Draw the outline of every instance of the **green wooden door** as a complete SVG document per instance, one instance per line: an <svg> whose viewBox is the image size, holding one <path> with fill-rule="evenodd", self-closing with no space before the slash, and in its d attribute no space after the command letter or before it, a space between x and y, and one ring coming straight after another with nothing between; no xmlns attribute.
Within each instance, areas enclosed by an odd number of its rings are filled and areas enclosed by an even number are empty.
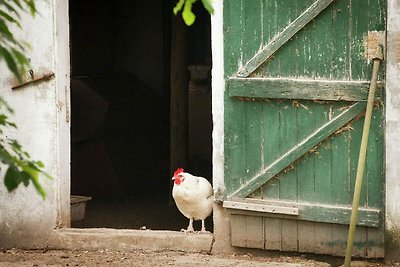
<svg viewBox="0 0 400 267"><path fill-rule="evenodd" d="M226 84L225 93L225 188L223 204L231 213L231 234L233 246L288 251L294 251L341 255L345 253L349 220L368 89L371 76L371 53L379 40L384 40L386 0L224 0L224 63ZM384 257L383 203L384 205L383 89L380 83L371 127L354 250L354 255L365 257ZM384 70L381 70L379 80L383 80Z"/></svg>

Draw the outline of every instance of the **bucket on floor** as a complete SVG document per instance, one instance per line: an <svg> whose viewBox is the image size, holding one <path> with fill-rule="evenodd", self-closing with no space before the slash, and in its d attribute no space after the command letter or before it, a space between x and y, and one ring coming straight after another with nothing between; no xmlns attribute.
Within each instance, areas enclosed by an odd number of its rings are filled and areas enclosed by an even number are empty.
<svg viewBox="0 0 400 267"><path fill-rule="evenodd" d="M85 216L86 203L93 198L87 196L83 196L71 195L70 197L71 217L71 221L76 221L83 220Z"/></svg>

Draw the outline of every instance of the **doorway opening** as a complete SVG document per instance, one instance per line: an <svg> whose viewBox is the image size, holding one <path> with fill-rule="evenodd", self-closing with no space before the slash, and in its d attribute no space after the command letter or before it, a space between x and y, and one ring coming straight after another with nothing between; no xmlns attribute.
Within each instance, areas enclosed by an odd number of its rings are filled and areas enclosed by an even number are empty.
<svg viewBox="0 0 400 267"><path fill-rule="evenodd" d="M97 228L175 230L186 228L188 221L177 209L171 197L172 182L171 177L175 167L183 167L190 173L205 177L211 182L212 125L210 72L211 60L210 17L199 3L193 7L197 16L195 24L189 28L185 26L184 47L181 55L175 51L173 56L173 37L176 31L171 1L157 0L150 5L145 1L133 0L100 0L95 2L88 0L69 0L71 73L71 195L89 197L90 201L80 202L78 211L71 205L72 227L81 228ZM178 75L185 85L185 96L177 102L171 98L171 74L176 66L176 61L185 59L184 71ZM184 148L179 160L175 160L176 150L173 134L177 127L185 133L186 141L180 145ZM176 116L171 111L171 105L184 105L184 120L176 126ZM212 220L210 216L206 222L208 230L212 230ZM86 204L85 215L79 214L82 209L82 203ZM195 224L196 230L201 226Z"/></svg>

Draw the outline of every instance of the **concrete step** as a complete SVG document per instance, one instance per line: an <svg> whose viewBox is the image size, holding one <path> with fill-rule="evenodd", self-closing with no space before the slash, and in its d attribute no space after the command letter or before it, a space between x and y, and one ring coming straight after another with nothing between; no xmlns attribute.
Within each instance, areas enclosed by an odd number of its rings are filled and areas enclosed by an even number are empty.
<svg viewBox="0 0 400 267"><path fill-rule="evenodd" d="M76 250L80 249L89 251L96 250L127 251L132 251L140 249L155 251L169 250L190 252L207 253L211 252L213 241L213 234L209 233L203 234L192 233L188 234L182 232L170 231L138 230L125 230L102 228L76 229L75 228L67 228L63 229L57 229L52 232L49 238L47 245L49 249L63 249Z"/></svg>

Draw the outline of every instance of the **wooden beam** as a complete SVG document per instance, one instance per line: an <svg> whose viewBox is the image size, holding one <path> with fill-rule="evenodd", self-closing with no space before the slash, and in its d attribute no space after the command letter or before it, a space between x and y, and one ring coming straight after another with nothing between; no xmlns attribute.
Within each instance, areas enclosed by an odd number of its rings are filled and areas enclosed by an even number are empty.
<svg viewBox="0 0 400 267"><path fill-rule="evenodd" d="M256 175L247 181L233 193L230 197L237 197L242 198L246 197L264 184L286 168L293 162L298 159L322 141L331 135L337 130L350 121L361 112L365 110L366 104L365 102L357 102L349 107L349 108L319 128L296 145Z"/></svg>
<svg viewBox="0 0 400 267"><path fill-rule="evenodd" d="M250 211L254 211L268 213L282 214L291 215L298 215L299 213L299 209L295 207L290 207L275 205L265 205L257 203L251 203L243 201L224 201L223 203L223 207L226 208L244 210Z"/></svg>
<svg viewBox="0 0 400 267"><path fill-rule="evenodd" d="M351 207L340 205L328 205L316 203L302 203L279 201L273 201L261 199L254 199L248 198L244 199L232 198L228 198L228 200L223 202L223 207L228 208L232 214L237 214L259 216L275 218L291 219L317 222L341 224L348 225L350 221L351 211ZM381 219L381 212L379 209L371 208L360 208L357 223L358 226L379 227ZM275 209L279 208L282 210L289 209L287 211L297 209L298 213L297 215L292 215L288 213L270 212L269 211L272 207ZM241 208L247 205L247 207L254 205L263 206L265 210L251 210Z"/></svg>
<svg viewBox="0 0 400 267"><path fill-rule="evenodd" d="M180 16L172 16L172 23L171 56L171 83L170 106L170 172L172 173L178 167L184 167L187 161L188 149L188 106L187 102L188 96L188 90L187 51L188 47L187 40L187 28Z"/></svg>
<svg viewBox="0 0 400 267"><path fill-rule="evenodd" d="M306 79L284 78L231 78L226 81L229 96L232 97L257 98L266 99L294 99L317 100L348 101L365 101L367 100L370 81L340 81L318 80ZM382 96L381 90L377 92L377 99ZM378 87L382 88L383 84L379 83Z"/></svg>
<svg viewBox="0 0 400 267"><path fill-rule="evenodd" d="M285 43L313 19L330 4L334 0L317 0L307 9L298 17L292 22L282 31L275 36L272 40L247 63L237 72L237 77L247 77L253 72L271 56Z"/></svg>

